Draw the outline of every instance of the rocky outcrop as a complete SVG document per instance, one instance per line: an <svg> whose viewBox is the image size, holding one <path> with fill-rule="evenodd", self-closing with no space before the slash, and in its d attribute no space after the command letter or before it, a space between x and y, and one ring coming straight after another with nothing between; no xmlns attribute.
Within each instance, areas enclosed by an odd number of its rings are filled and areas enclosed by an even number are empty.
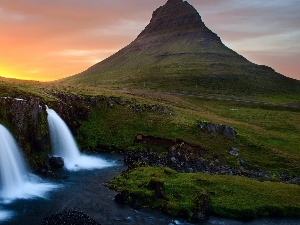
<svg viewBox="0 0 300 225"><path fill-rule="evenodd" d="M234 139L237 134L237 133L233 127L226 125L222 125L216 124L209 122L197 121L196 123L198 127L211 133L220 133L224 135L226 137L232 140Z"/></svg>
<svg viewBox="0 0 300 225"><path fill-rule="evenodd" d="M147 166L168 167L178 172L192 173L197 172L203 172L209 174L229 175L242 176L257 179L263 179L267 180L271 179L270 172L258 168L254 168L251 164L247 163L242 159L237 159L240 168L234 168L222 162L216 157L213 159L209 159L204 156L206 151L204 148L179 140L175 141L167 139L153 137L151 136L144 136L140 134L136 136L136 142L148 145L147 150L137 150L125 152L124 161L128 168L130 169L141 166ZM158 152L153 150L151 146L155 147L158 146L167 148L166 152ZM230 150L232 154L236 157L238 156L238 150L232 147Z"/></svg>
<svg viewBox="0 0 300 225"><path fill-rule="evenodd" d="M17 140L19 144L26 153L32 153L43 150L47 149L48 146L44 144L48 142L46 116L44 110L44 105L43 101L39 98L34 96L29 96L27 95L22 98L4 97L0 97L0 122L4 123L9 129Z"/></svg>
<svg viewBox="0 0 300 225"><path fill-rule="evenodd" d="M46 105L54 109L66 122L73 132L80 126L79 121L88 118L88 111L85 106L90 104L90 102L84 102L85 100L79 96L71 95L63 95L57 96L57 101L49 101L47 102L41 97L26 93L22 93L19 97L11 97L9 96L0 98L0 122L8 128L15 138L22 151L27 155L31 166L37 169L43 168L45 165L43 153L51 153L50 145L50 141L46 109ZM52 96L57 93L53 92Z"/></svg>
<svg viewBox="0 0 300 225"><path fill-rule="evenodd" d="M138 36L137 40L141 40L145 38L151 39L151 37L168 34L171 38L172 34L176 34L175 37L178 38L178 35L184 36L188 35L196 41L200 37L214 41L220 42L220 38L214 33L206 27L196 9L186 1L178 0L168 0L166 4L160 7L153 12L150 22L142 32Z"/></svg>

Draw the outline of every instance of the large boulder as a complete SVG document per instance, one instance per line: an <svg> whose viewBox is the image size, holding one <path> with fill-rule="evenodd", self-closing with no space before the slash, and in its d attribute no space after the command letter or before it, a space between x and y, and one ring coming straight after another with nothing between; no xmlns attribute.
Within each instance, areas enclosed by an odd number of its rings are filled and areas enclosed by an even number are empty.
<svg viewBox="0 0 300 225"><path fill-rule="evenodd" d="M55 156L51 156L49 159L49 166L53 169L60 169L64 167L64 161L62 157Z"/></svg>
<svg viewBox="0 0 300 225"><path fill-rule="evenodd" d="M237 133L231 126L223 125L221 127L222 134L226 137L232 140L234 139L237 134Z"/></svg>
<svg viewBox="0 0 300 225"><path fill-rule="evenodd" d="M210 122L197 121L196 123L199 128L203 130L205 130L211 133L218 133L222 134L226 137L232 140L234 139L237 134L237 133L233 127L226 125L215 124Z"/></svg>

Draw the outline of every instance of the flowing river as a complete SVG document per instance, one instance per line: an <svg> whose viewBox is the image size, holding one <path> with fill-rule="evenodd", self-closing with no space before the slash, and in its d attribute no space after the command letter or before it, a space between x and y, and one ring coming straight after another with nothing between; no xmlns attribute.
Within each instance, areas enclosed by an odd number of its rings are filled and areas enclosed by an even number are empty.
<svg viewBox="0 0 300 225"><path fill-rule="evenodd" d="M16 200L8 204L4 204L0 203L0 224L7 225L39 225L43 218L55 213L59 212L64 209L74 209L82 211L103 225L163 225L190 224L182 220L166 216L158 212L152 211L136 210L131 207L117 204L114 200L115 192L106 187L105 183L110 180L119 172L125 169L123 165L123 157L116 155L105 155L101 157L109 162L113 162L113 166L105 168L92 170L69 171L63 170L60 175L67 177L65 179L51 180L51 183L59 184L59 188L48 193L45 198L25 199ZM288 225L293 225L300 224L300 219L262 219L249 222L242 222L218 218L210 218L208 221L198 223L204 225L240 225L244 224L251 225L269 225L273 224Z"/></svg>

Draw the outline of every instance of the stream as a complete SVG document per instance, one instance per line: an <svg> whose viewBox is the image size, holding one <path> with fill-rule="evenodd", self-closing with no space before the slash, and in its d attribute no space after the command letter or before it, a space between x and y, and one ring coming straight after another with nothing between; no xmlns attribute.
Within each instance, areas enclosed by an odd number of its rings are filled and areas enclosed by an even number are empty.
<svg viewBox="0 0 300 225"><path fill-rule="evenodd" d="M105 183L110 180L118 173L127 168L123 166L123 156L109 154L101 156L106 160L113 163L113 166L105 168L92 170L70 171L65 170L61 171L61 175L67 177L66 179L52 180L50 182L60 187L48 193L45 198L25 199L20 199L10 203L0 203L0 225L39 225L43 218L59 212L64 209L74 209L82 211L98 222L104 225L169 225L181 224L184 225L191 224L180 219L172 218L155 211L137 210L127 206L117 204L114 200L116 193L105 186ZM247 222L242 222L219 218L211 217L209 220L198 223L202 225L241 225L245 224L250 225L269 225L273 224L286 225L293 225L300 224L300 219L263 219Z"/></svg>

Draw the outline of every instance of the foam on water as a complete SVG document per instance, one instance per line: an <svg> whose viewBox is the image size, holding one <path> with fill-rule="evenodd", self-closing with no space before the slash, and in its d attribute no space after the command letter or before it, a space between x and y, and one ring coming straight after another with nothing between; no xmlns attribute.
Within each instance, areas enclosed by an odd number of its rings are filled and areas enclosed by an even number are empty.
<svg viewBox="0 0 300 225"><path fill-rule="evenodd" d="M67 169L72 171L81 170L88 170L99 169L112 166L112 163L109 162L104 160L99 157L94 156L90 156L82 154L74 162L70 162L66 161L65 164L65 165Z"/></svg>
<svg viewBox="0 0 300 225"><path fill-rule="evenodd" d="M36 176L32 174L28 174L28 179L23 182L22 187L16 189L8 195L3 195L5 194L1 193L1 198L0 203L4 204L8 204L18 199L28 199L43 198L47 198L47 194L51 191L59 188L61 186L59 185L45 182L41 179Z"/></svg>

